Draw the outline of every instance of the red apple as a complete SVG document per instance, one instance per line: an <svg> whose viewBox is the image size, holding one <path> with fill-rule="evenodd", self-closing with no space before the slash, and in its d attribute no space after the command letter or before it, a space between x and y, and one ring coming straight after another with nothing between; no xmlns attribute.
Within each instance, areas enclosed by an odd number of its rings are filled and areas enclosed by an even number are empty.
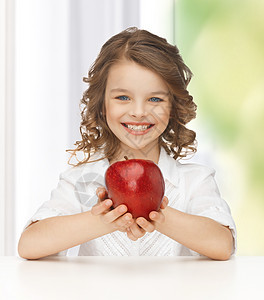
<svg viewBox="0 0 264 300"><path fill-rule="evenodd" d="M113 206L114 208L124 203L128 208L128 212L130 212L134 218L143 217L149 220L149 213L152 211L159 211L164 194L165 188L164 180L161 172L158 166L153 162L149 160L139 159L128 159L126 160L117 162L108 167L105 174L105 184L108 194L109 199L113 200Z"/></svg>

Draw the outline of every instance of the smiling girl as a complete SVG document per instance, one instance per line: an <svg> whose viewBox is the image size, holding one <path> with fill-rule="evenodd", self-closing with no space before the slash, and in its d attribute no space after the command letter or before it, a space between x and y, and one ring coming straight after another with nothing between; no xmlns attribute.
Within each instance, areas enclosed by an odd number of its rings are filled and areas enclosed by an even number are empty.
<svg viewBox="0 0 264 300"><path fill-rule="evenodd" d="M30 260L57 253L80 244L79 255L147 255L164 256L187 255L202 255L215 259L226 260L236 251L236 228L227 204L220 196L214 177L214 169L195 164L180 164L179 159L195 151L195 133L184 126L196 116L196 106L186 88L193 74L184 63L176 46L171 45L164 39L143 30L130 28L109 39L103 46L99 55L84 81L89 85L82 98L82 120L80 128L82 139L76 142L76 149L71 151L73 157L80 152L84 154L84 158L61 174L57 188L53 190L50 200L44 203L29 221L21 236L18 247L19 255ZM104 174L109 165L125 157L151 160L159 165L165 180L165 195L160 210L151 212L149 221L141 217L134 219L123 204L113 209L104 186Z"/></svg>

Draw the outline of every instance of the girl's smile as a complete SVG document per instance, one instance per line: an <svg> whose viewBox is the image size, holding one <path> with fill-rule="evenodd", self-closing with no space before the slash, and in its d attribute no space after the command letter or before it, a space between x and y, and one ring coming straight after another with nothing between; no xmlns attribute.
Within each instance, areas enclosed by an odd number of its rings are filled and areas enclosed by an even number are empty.
<svg viewBox="0 0 264 300"><path fill-rule="evenodd" d="M170 103L168 87L163 79L156 73L132 61L122 59L111 67L109 71L105 94L105 98L106 118L108 126L115 135L121 141L121 148L134 152L141 151L141 157L149 158L148 149L151 148L155 153L159 152L158 138L164 131L168 125L170 114Z"/></svg>
<svg viewBox="0 0 264 300"><path fill-rule="evenodd" d="M154 124L146 123L142 123L130 122L128 123L121 123L130 134L137 135L143 135L149 132L152 127L156 125Z"/></svg>

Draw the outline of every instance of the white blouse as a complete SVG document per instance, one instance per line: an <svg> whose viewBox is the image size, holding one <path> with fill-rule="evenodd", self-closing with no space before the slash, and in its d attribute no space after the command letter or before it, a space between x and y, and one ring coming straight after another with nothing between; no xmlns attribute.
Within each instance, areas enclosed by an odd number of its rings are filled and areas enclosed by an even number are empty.
<svg viewBox="0 0 264 300"><path fill-rule="evenodd" d="M234 241L234 246L233 253L235 253L236 247L236 227L228 205L221 197L216 183L214 178L215 170L198 164L182 164L170 157L162 147L158 164L163 174L165 182L165 194L169 200L169 206L186 213L207 217L212 219L225 226L229 227L233 235ZM90 210L97 202L96 189L100 186L104 186L104 174L110 163L106 159L97 162L84 164L77 167L71 167L61 174L57 188L52 191L50 200L46 202L42 205L28 222L26 227L32 222L50 217L75 214ZM121 256L141 255L144 256L168 256L191 255L199 255L199 254L187 248L170 238L156 231L151 233L147 233L141 238L136 241L130 240L124 232L116 231L80 245L78 255L87 255L106 256L110 255Z"/></svg>

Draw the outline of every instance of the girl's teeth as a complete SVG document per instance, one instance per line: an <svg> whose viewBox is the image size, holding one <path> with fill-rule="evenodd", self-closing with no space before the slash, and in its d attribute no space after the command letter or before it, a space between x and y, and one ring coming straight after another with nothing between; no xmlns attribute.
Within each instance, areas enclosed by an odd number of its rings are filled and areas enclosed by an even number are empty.
<svg viewBox="0 0 264 300"><path fill-rule="evenodd" d="M139 125L139 126L127 124L127 127L132 130L137 131L143 131L148 129L150 127L147 125Z"/></svg>

